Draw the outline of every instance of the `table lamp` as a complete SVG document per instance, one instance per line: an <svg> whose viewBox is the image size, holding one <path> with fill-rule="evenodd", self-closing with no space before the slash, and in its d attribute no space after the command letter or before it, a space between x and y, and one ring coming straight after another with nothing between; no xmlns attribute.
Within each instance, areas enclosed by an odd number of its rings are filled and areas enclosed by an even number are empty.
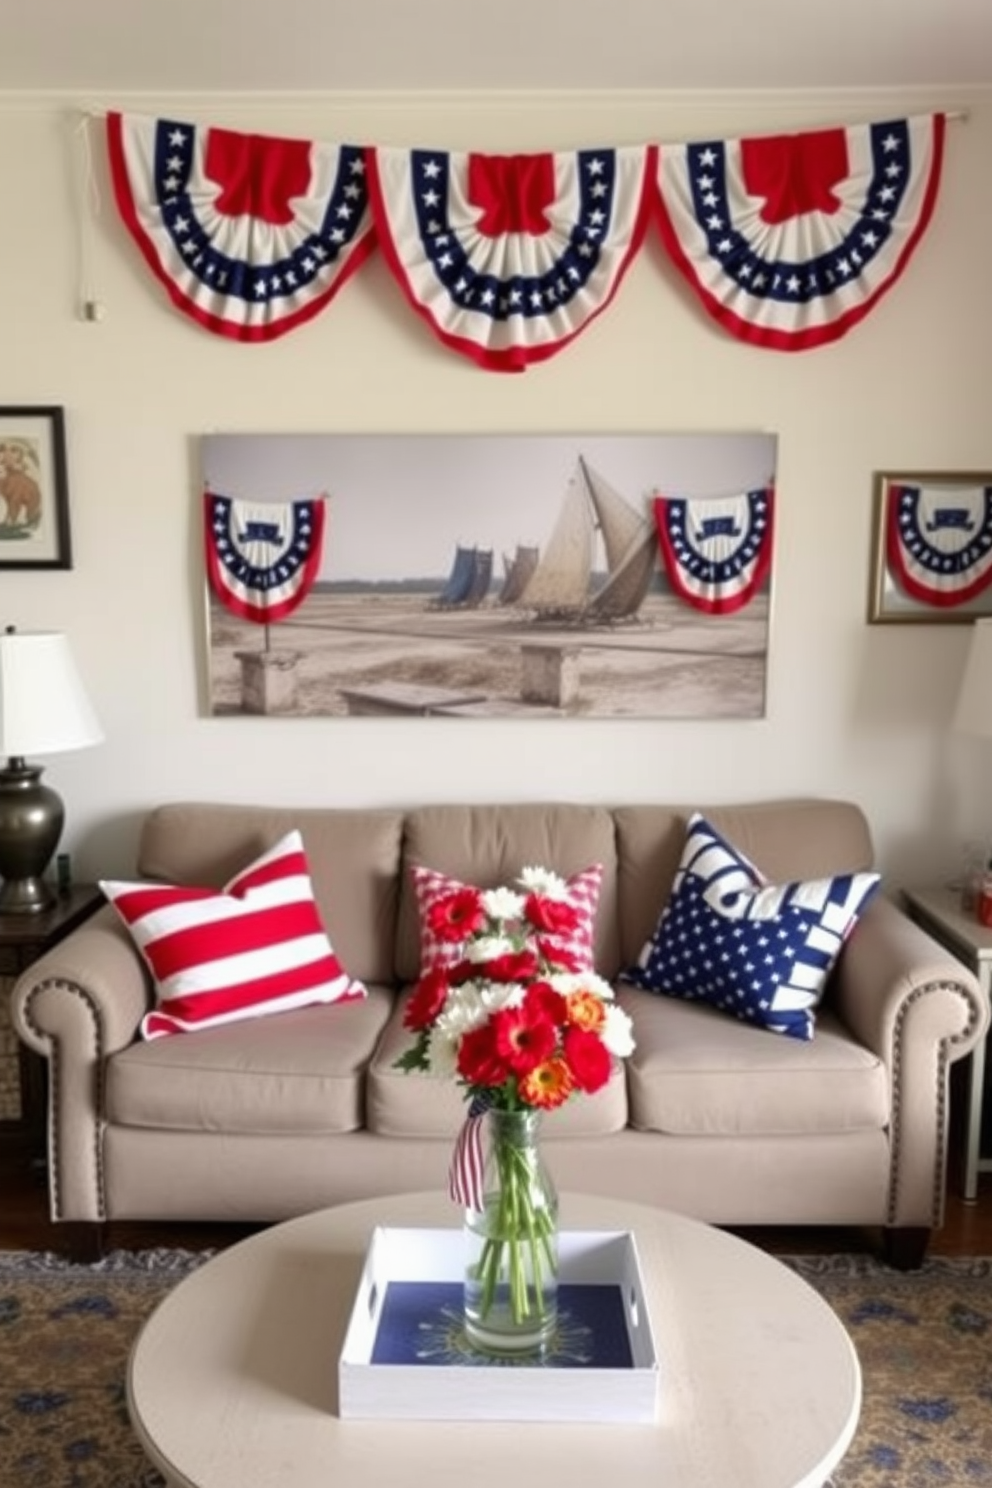
<svg viewBox="0 0 992 1488"><path fill-rule="evenodd" d="M41 782L42 767L28 763L25 756L69 751L101 742L103 735L84 690L65 636L55 632L22 632L10 626L0 636L0 755L9 757L0 772L0 914L42 911L54 901L54 893L43 876L60 839L64 820L63 802L55 791Z"/></svg>

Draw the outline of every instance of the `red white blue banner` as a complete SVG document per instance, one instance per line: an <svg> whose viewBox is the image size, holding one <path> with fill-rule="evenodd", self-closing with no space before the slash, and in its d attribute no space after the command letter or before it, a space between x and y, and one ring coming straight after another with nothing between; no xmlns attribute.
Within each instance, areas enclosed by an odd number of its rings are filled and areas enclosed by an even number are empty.
<svg viewBox="0 0 992 1488"><path fill-rule="evenodd" d="M930 219L938 192L944 137L945 116L938 114L807 133L660 146L657 177L660 229L667 250L708 311L726 330L745 341L780 350L802 350L838 339L861 320L904 271Z"/></svg>
<svg viewBox="0 0 992 1488"><path fill-rule="evenodd" d="M323 310L378 243L410 304L443 343L490 370L522 370L559 352L611 303L656 214L663 244L709 314L738 339L775 350L799 351L837 340L857 324L900 278L932 217L940 184L946 120L942 113L795 134L509 155L325 144L111 112L105 124L117 209L151 269L179 309L212 332L245 341L273 340Z"/></svg>
<svg viewBox="0 0 992 1488"><path fill-rule="evenodd" d="M370 192L380 246L411 305L446 344L491 370L521 370L560 351L609 304L643 239L652 190L653 146L510 156L387 148L370 150Z"/></svg>
<svg viewBox="0 0 992 1488"><path fill-rule="evenodd" d="M718 498L683 498L656 496L652 502L663 565L674 591L692 607L711 614L730 614L747 605L769 574L772 559L774 520L774 489L769 487Z"/></svg>
<svg viewBox="0 0 992 1488"><path fill-rule="evenodd" d="M285 619L307 596L320 570L325 519L325 497L284 502L249 503L207 491L204 499L206 567L211 586L218 599L235 615L260 624Z"/></svg>
<svg viewBox="0 0 992 1488"><path fill-rule="evenodd" d="M890 572L906 594L921 603L947 609L967 602L986 590L992 580L992 486L925 486L894 482L887 486L885 522L887 557Z"/></svg>
<svg viewBox="0 0 992 1488"><path fill-rule="evenodd" d="M209 330L242 341L267 341L281 335L317 315L373 248L364 149L243 133L164 119L143 118L111 112L105 121L113 182L119 212L154 274L164 285L174 304Z"/></svg>

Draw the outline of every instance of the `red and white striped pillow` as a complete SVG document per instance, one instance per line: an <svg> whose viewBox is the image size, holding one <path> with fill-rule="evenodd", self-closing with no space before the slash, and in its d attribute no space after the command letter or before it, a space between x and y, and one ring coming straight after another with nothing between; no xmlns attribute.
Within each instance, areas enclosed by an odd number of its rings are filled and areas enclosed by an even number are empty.
<svg viewBox="0 0 992 1488"><path fill-rule="evenodd" d="M300 832L293 830L221 889L101 880L100 886L122 920L152 973L158 1006L141 1020L140 1032L145 1039L211 1027L317 1003L333 1003L366 997L366 987L348 975L335 954L319 916Z"/></svg>
<svg viewBox="0 0 992 1488"><path fill-rule="evenodd" d="M440 872L415 864L410 869L418 909L420 940L420 976L456 965L464 955L465 941L449 941L438 939L430 928L430 910L435 903L469 886ZM557 946L566 952L578 971L595 971L595 922L603 875L603 865L594 864L565 880L567 891L567 902L578 911L578 922L574 933L567 935L546 934L541 938L551 947Z"/></svg>

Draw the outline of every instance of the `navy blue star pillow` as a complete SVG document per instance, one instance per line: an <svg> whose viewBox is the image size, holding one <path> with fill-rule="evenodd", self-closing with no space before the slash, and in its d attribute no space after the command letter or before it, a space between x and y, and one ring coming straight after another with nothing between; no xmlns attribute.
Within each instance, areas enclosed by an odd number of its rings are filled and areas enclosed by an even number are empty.
<svg viewBox="0 0 992 1488"><path fill-rule="evenodd" d="M766 884L758 870L698 813L690 817L687 836L671 896L636 964L621 973L622 979L647 990L707 1004L770 1031L806 1040L813 1038L816 1009L829 974L846 939L881 881L878 873L862 872L778 886Z"/></svg>

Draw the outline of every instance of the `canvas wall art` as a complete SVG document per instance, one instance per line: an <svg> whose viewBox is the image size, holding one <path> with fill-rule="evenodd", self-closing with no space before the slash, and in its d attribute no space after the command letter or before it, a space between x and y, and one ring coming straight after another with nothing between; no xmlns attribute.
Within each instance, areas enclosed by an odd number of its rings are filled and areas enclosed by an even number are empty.
<svg viewBox="0 0 992 1488"><path fill-rule="evenodd" d="M217 434L202 437L209 708L212 715L263 714L348 717L543 718L760 718L765 710L772 566L776 437L762 432L688 435L310 435Z"/></svg>

